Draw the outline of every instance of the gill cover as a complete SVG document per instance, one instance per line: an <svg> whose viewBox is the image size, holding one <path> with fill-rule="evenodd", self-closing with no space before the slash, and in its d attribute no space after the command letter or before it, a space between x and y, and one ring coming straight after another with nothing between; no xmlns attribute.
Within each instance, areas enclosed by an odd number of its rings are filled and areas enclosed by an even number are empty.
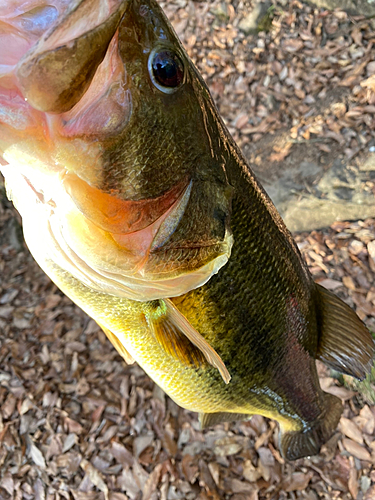
<svg viewBox="0 0 375 500"><path fill-rule="evenodd" d="M135 99L148 87L144 83L148 67L141 58L135 56L135 63L125 58L133 56L120 50L120 31L135 34L126 24L128 18L137 23L139 3L126 0L73 0L65 11L61 9L57 20L21 58L11 74L18 101L14 97L14 91L5 96L7 108L15 103L26 115L28 123L22 128L12 119L9 143L0 144L6 164L2 169L10 196L23 217L25 238L36 260L46 270L50 260L92 289L134 300L145 301L181 295L204 284L228 261L233 241L228 223L231 189L220 179L216 190L216 177L224 177L222 164L215 165L209 149L207 173L194 174L195 165L181 168L184 156L176 144L173 151L181 155L177 160L166 155L167 165L160 165L154 160L150 168L142 163L148 159L141 149L154 149L155 143L137 137L138 108L145 104L143 99ZM153 74L159 85L185 91L184 81L189 61L182 53L178 56L164 52L155 55ZM150 177L167 166L172 165L166 184L160 174L155 183L154 194L142 195L142 188L151 185ZM211 221L212 214L217 214L213 238L200 218ZM140 192L133 190L132 176L136 166L142 174L147 170L149 177L139 177L135 183ZM182 220L189 220L189 238L185 238L181 225ZM131 173L117 157L128 154ZM170 46L179 45L174 33L169 32ZM179 234L169 247L165 246L178 228ZM189 102L195 97L191 90L184 100ZM108 187L108 179L112 176L116 187ZM174 127L171 133L172 140L178 140ZM169 114L163 106L160 114ZM115 150L114 160L108 155ZM160 23L167 23L161 15ZM198 215L203 206L205 213Z"/></svg>

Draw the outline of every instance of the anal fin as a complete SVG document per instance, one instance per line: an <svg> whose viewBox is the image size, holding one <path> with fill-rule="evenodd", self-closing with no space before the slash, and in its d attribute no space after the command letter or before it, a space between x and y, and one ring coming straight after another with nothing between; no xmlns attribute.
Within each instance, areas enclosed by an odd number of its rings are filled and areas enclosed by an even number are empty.
<svg viewBox="0 0 375 500"><path fill-rule="evenodd" d="M252 416L252 414L240 413L217 412L215 413L200 413L199 418L200 428L205 429L212 426L226 422L240 421L244 421L249 420Z"/></svg>
<svg viewBox="0 0 375 500"><path fill-rule="evenodd" d="M230 381L231 377L225 365L217 353L202 336L189 322L169 299L164 299L156 302L156 306L144 315L154 337L163 348L167 354L187 365L194 366L198 368L203 366L209 364L217 368L226 384Z"/></svg>
<svg viewBox="0 0 375 500"><path fill-rule="evenodd" d="M114 334L107 328L100 324L99 325L100 327L106 335L119 354L125 361L128 365L134 364L135 360L134 359L128 352L115 334Z"/></svg>
<svg viewBox="0 0 375 500"><path fill-rule="evenodd" d="M373 363L374 347L374 343L370 332L352 309L334 294L317 284L318 300L318 326L320 333L317 356L316 357L330 367L340 372L353 376L360 380L364 379L366 375L371 369Z"/></svg>

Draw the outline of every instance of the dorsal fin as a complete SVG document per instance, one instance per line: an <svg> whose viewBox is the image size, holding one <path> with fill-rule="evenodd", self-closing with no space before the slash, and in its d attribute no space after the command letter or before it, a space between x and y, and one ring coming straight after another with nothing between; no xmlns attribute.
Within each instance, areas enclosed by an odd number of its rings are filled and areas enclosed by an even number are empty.
<svg viewBox="0 0 375 500"><path fill-rule="evenodd" d="M79 0L72 3L67 13L58 25L49 31L20 61L16 72L19 84L23 95L33 107L41 111L55 113L62 113L71 109L83 96L90 84L99 65L103 61L108 47L129 2L118 0L118 8L104 20L97 26L92 27L88 21L88 12L95 10L100 10L100 3L95 7L95 0Z"/></svg>
<svg viewBox="0 0 375 500"><path fill-rule="evenodd" d="M338 371L352 376L362 380L371 369L373 363L374 347L374 343L371 335L369 331L353 310L338 297L323 287L317 284L318 299L317 303L319 335L320 334L318 347L317 358L330 367Z"/></svg>
<svg viewBox="0 0 375 500"><path fill-rule="evenodd" d="M185 364L192 366L199 367L208 363L218 369L225 383L229 383L231 377L221 358L202 336L189 322L169 299L164 299L155 302L156 307L145 315L148 324L155 338L165 351L169 355Z"/></svg>

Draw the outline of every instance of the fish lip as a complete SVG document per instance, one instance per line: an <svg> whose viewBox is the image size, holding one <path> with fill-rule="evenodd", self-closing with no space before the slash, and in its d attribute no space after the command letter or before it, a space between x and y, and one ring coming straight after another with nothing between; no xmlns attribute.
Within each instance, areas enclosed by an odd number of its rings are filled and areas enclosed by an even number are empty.
<svg viewBox="0 0 375 500"><path fill-rule="evenodd" d="M109 227L104 227L94 219L89 217L79 207L67 186L66 180L69 174L64 169L58 173L59 182L62 188L71 199L74 204L84 217L97 227L111 235L114 241L121 246L119 243L119 238L131 238L144 236L151 227L155 226L156 230L145 252L147 254L162 248L167 242L177 228L183 216L191 194L193 184L193 180L188 181L184 180L176 185L159 198L147 200L139 200L147 204L148 200L151 203L170 194L171 196L171 202L163 212L157 212L154 218L149 220L147 224L134 231L111 231ZM25 173L21 173L22 177L27 185L32 191L38 203L55 208L56 204L53 199L46 199L45 194L37 189L34 184ZM162 244L155 244L161 229L165 221L169 222L168 234L164 236ZM175 215L185 198L180 217L175 217ZM126 200L123 202L131 204L132 200ZM138 220L134 222L137 224Z"/></svg>
<svg viewBox="0 0 375 500"><path fill-rule="evenodd" d="M181 296L206 284L229 260L231 243L227 244L229 252L222 252L211 261L203 264L192 272L188 270L178 275L146 276L141 274L125 276L116 272L106 271L99 268L93 268L80 258L69 246L67 254L61 246L50 224L48 230L60 257L56 265L71 274L93 290L123 298L141 302ZM66 270L66 263L71 264ZM229 234L229 241L233 236ZM51 260L56 263L56 258Z"/></svg>
<svg viewBox="0 0 375 500"><path fill-rule="evenodd" d="M204 248L208 248L215 247L223 245L225 245L224 240L222 242L208 243L199 243L191 245L187 244L187 245L170 246L169 248L164 248L160 249L165 252L177 250L192 250L196 249L198 250Z"/></svg>

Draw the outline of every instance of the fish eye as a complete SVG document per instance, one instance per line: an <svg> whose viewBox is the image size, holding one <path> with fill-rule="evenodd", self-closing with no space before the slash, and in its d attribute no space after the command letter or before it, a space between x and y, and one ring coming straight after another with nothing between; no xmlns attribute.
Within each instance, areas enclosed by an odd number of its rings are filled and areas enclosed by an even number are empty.
<svg viewBox="0 0 375 500"><path fill-rule="evenodd" d="M183 84L185 75L185 68L180 56L171 50L166 49L152 52L149 59L149 70L152 81L158 89L165 93L173 93Z"/></svg>

